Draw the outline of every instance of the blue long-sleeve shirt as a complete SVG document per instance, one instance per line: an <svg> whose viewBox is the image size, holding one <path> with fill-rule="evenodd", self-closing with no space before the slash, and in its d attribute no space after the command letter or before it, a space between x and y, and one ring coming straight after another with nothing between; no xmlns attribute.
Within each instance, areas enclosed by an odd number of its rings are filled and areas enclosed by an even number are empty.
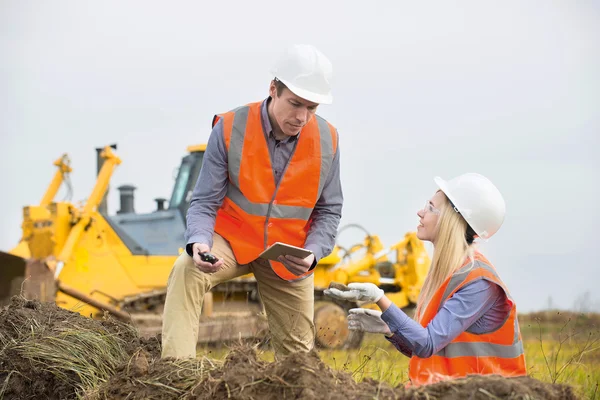
<svg viewBox="0 0 600 400"><path fill-rule="evenodd" d="M503 290L496 284L483 279L480 279L467 284L456 292L451 298L446 301L440 310L428 325L424 329L420 324L409 317L394 304L382 313L382 318L388 325L393 335L387 339L401 352L408 357L415 355L422 358L427 358L438 352L464 331L477 334L481 334L493 331L502 325L510 311L510 307L506 300L506 296Z"/></svg>
<svg viewBox="0 0 600 400"><path fill-rule="evenodd" d="M223 122L222 118L214 127L209 138L198 180L194 189L187 214L187 227L185 235L187 253L191 256L193 243L202 243L212 247L214 227L217 211L220 207L227 193L228 177L228 154L223 133ZM340 175L340 150L338 145L322 193L315 206L312 215L312 223L307 235L304 247L312 251L315 256L314 267L321 258L330 254L335 244L335 239L342 212L343 196ZM263 131L268 145L275 182L279 182L282 176L300 134L280 140L276 140L268 115L267 108L269 97L262 102L261 109L261 119Z"/></svg>

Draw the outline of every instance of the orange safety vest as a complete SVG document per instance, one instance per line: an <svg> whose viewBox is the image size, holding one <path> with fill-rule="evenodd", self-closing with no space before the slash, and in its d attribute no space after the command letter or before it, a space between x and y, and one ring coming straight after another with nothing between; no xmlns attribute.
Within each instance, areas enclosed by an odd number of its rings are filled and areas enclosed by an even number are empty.
<svg viewBox="0 0 600 400"><path fill-rule="evenodd" d="M238 263L245 264L252 262L269 246L278 241L303 248L311 223L312 211L320 196L329 173L337 146L337 130L324 119L315 115L301 130L290 158L278 185L275 181L267 143L262 125L261 102L254 102L217 116L213 120L213 126L223 118L223 132L228 155L228 187L225 199L217 213L214 230L229 241ZM278 276L287 281L302 279L314 271L309 271L300 276L293 275L282 263L270 261L271 267Z"/></svg>
<svg viewBox="0 0 600 400"><path fill-rule="evenodd" d="M409 377L412 385L416 386L453 378L464 377L469 374L478 374L482 375L497 374L507 377L522 376L527 374L522 339L517 318L516 306L507 289L490 262L479 253L475 253L474 262L469 260L450 276L435 293L420 319L420 323L423 327L427 326L448 299L458 290L470 282L479 279L485 279L499 285L504 291L511 307L508 317L502 326L493 332L482 334L474 334L467 331L463 332L445 347L429 358L420 358L413 355L409 363Z"/></svg>

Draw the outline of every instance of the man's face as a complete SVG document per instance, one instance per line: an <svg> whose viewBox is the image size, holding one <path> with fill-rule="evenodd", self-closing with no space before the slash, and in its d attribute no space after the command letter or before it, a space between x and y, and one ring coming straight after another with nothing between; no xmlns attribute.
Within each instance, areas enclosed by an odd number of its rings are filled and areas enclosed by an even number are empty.
<svg viewBox="0 0 600 400"><path fill-rule="evenodd" d="M299 133L302 128L307 124L316 112L318 105L317 103L310 102L297 96L286 88L282 91L280 96L278 96L275 84L271 82L269 92L272 99L272 116L280 131L287 136L293 136Z"/></svg>

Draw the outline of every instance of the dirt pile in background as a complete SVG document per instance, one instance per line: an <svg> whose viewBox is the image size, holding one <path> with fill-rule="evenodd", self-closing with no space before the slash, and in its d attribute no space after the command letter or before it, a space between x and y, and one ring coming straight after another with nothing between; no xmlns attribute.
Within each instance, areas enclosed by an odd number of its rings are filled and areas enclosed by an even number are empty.
<svg viewBox="0 0 600 400"><path fill-rule="evenodd" d="M500 399L523 400L543 399L552 400L565 400L578 399L573 389L566 385L545 383L529 377L504 378L499 376L469 376L471 377L433 384L412 390L408 396L401 399L466 399L481 400Z"/></svg>
<svg viewBox="0 0 600 400"><path fill-rule="evenodd" d="M349 373L332 369L322 362L316 352L294 354L279 361L269 362L260 360L254 348L245 346L232 350L223 362L204 357L192 360L160 359L160 346L156 339L141 339L133 326L111 319L93 320L60 308L54 304L37 302L14 297L9 306L0 311L0 399L75 399L79 397L89 400L112 399L291 399L453 399L458 398L481 399L576 399L574 392L569 386L548 384L528 377L507 379L496 377L472 377L415 388L391 387L385 383L366 378L358 384Z"/></svg>

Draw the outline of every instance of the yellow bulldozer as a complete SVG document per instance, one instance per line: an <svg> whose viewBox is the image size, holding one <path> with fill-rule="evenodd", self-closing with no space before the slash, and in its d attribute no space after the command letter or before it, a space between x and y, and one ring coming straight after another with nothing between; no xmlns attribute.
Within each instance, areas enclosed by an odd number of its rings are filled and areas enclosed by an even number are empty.
<svg viewBox="0 0 600 400"><path fill-rule="evenodd" d="M8 303L13 294L43 301L54 301L59 306L97 319L106 312L136 325L143 336L160 333L162 313L168 275L177 256L183 252L186 215L190 197L201 167L206 145L202 144L188 147L179 167L170 199L156 198L156 210L143 214L134 212L134 185L118 186L120 194L120 209L113 215L108 214L106 195L113 172L121 162L114 144L97 149L97 174L95 186L83 204L53 200L72 171L68 155L64 154L54 162L57 170L40 203L23 207L22 236L16 247L7 252L0 252L0 305ZM354 348L360 346L363 334L347 330L347 309L360 305L336 302L322 293L331 283L372 282L383 288L388 296L402 309L414 307L430 263L429 257L423 244L413 232L406 233L402 240L386 249L378 237L365 231L364 242L346 248L337 244L331 254L321 260L315 270L315 321L317 332L317 346L329 348ZM206 295L200 322L198 343L210 343L247 338L263 338L267 331L267 324L254 277L250 274L216 286ZM359 225L348 225L339 231L354 227L365 230Z"/></svg>

